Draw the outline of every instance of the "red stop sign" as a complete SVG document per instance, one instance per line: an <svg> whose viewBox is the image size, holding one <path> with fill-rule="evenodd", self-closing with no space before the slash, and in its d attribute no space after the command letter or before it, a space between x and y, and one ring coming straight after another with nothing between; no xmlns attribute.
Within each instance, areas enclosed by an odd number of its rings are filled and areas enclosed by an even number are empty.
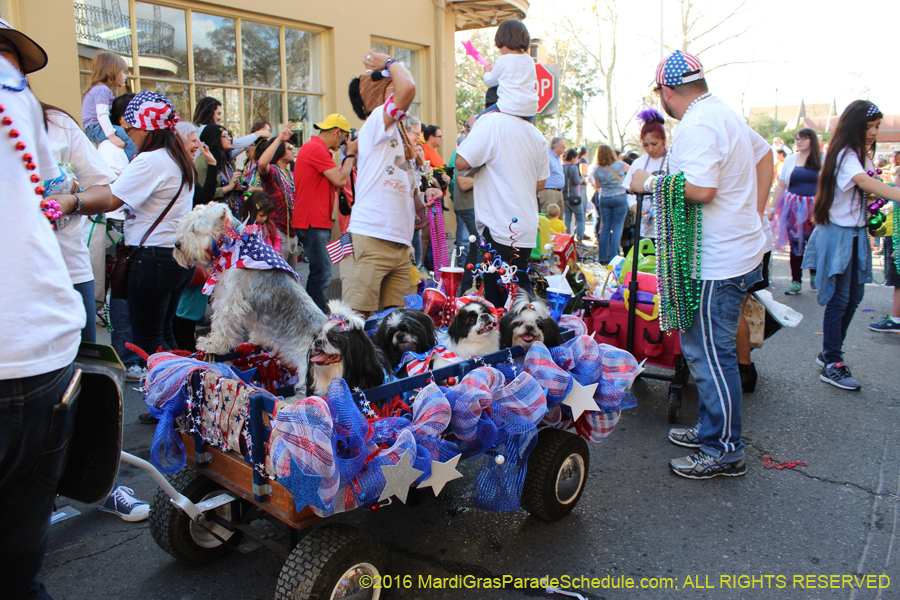
<svg viewBox="0 0 900 600"><path fill-rule="evenodd" d="M542 113L554 97L554 76L541 64L535 64L537 80L538 106L538 113Z"/></svg>

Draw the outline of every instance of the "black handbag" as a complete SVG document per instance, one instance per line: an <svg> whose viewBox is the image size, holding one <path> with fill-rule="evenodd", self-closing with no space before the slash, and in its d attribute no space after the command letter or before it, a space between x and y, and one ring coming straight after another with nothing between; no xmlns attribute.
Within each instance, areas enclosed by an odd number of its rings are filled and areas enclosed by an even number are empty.
<svg viewBox="0 0 900 600"><path fill-rule="evenodd" d="M130 266L136 250L144 244L151 234L164 218L177 200L183 188L184 182L183 179L174 197L148 230L143 237L138 247L130 249L124 244L124 232L116 248L116 255L113 260L110 270L110 291L112 299L127 299L127 285Z"/></svg>
<svg viewBox="0 0 900 600"><path fill-rule="evenodd" d="M346 216L351 216L352 206L343 188L338 193L338 208L341 215ZM352 196L355 198L355 187L353 170L352 168L349 176Z"/></svg>

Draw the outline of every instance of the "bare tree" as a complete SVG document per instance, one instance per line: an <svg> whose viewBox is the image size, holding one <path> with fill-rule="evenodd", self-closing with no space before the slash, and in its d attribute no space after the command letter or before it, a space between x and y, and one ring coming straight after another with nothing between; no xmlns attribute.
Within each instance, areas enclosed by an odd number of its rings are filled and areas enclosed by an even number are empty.
<svg viewBox="0 0 900 600"><path fill-rule="evenodd" d="M736 17L749 11L745 10L748 0L743 0L725 16L711 24L707 24L705 18L707 2L698 3L697 0L680 0L680 7L681 29L680 34L682 51L688 51L692 45L702 46L701 50L691 51L698 57L703 53L728 41L740 37L757 24L752 22L740 31L713 42L709 41L716 38L711 34ZM749 64L756 61L752 60L726 62L704 71L708 73L725 66L737 64Z"/></svg>

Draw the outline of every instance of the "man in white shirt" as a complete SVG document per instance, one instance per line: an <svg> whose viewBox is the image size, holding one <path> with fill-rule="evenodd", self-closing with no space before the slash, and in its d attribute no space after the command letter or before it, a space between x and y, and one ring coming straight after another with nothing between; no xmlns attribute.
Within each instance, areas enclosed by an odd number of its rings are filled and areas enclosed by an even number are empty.
<svg viewBox="0 0 900 600"><path fill-rule="evenodd" d="M668 439L675 444L697 450L693 455L670 461L671 470L679 476L695 479L746 474L744 445L741 439L741 384L737 361L735 338L743 302L750 287L761 279L766 240L762 224L762 213L773 177L772 152L765 140L750 128L739 115L709 93L700 61L695 56L677 50L661 62L657 70L655 91L659 94L665 111L679 121L668 156L670 174L684 173L684 194L686 203L702 204L702 234L699 308L694 311L692 323L681 335L681 347L697 385L699 396L699 423L694 427L670 430ZM656 182L646 171L638 170L632 175L631 191L642 192L654 189ZM671 243L658 231L658 244Z"/></svg>
<svg viewBox="0 0 900 600"><path fill-rule="evenodd" d="M354 309L365 314L384 308L404 306L404 296L413 292L409 271L414 267L410 244L413 237L415 211L426 208L412 187L413 173L410 163L415 151L400 123L416 94L416 85L408 70L390 56L370 50L363 61L368 71L351 83L350 96L354 110L365 122L358 134L356 194L348 229L353 245L353 254L341 260L342 298ZM432 198L436 190L428 190L426 198Z"/></svg>
<svg viewBox="0 0 900 600"><path fill-rule="evenodd" d="M543 189L550 172L547 143L539 131L529 122L518 117L498 112L491 112L481 116L457 151L455 166L460 174L471 167L482 167L475 176L474 187L475 220L479 235L496 250L503 261L518 268L519 293L532 293L531 283L527 275L527 260L537 238L538 220L537 192ZM508 293L499 287L499 274L485 275L485 298L497 306L503 306ZM476 244L471 244L468 256L477 256L484 253ZM514 255L512 246L521 250Z"/></svg>

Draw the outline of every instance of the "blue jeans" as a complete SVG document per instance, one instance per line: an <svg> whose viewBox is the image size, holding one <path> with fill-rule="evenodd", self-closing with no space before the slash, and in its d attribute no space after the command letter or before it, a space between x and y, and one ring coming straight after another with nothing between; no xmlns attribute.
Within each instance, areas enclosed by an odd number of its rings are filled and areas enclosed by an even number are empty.
<svg viewBox="0 0 900 600"><path fill-rule="evenodd" d="M155 247L144 247L136 250L128 275L128 307L134 344L149 354L155 353L160 346L165 351L178 349L173 330L173 323L181 295L192 279L194 269L185 269L178 265L172 256L173 248Z"/></svg>
<svg viewBox="0 0 900 600"><path fill-rule="evenodd" d="M736 333L743 303L750 287L762 278L762 264L744 275L720 281L705 280L701 282L700 306L694 313L692 326L680 336L681 349L697 385L699 400L698 434L701 441L701 450L726 462L736 462L744 457L744 446L741 440L741 412L742 392L736 352Z"/></svg>
<svg viewBox="0 0 900 600"><path fill-rule="evenodd" d="M310 269L306 289L314 303L327 315L328 313L326 291L331 281L332 273L332 264L325 246L331 241L331 229L312 228L300 229L297 232L303 245L309 264Z"/></svg>
<svg viewBox="0 0 900 600"><path fill-rule="evenodd" d="M825 308L823 320L823 351L826 364L838 362L843 362L842 345L855 312L863 297L865 289L864 284L859 281L859 270L856 266L858 257L856 238L854 238L853 249L850 262L844 272L835 276L834 281L834 293Z"/></svg>
<svg viewBox="0 0 900 600"><path fill-rule="evenodd" d="M94 281L92 280L74 285L74 289L81 295L86 313L86 323L82 330L82 342L96 343L96 309L94 295Z"/></svg>
<svg viewBox="0 0 900 600"><path fill-rule="evenodd" d="M56 488L65 466L72 422L78 403L77 397L64 405L59 403L73 375L75 368L71 365L42 375L0 381L0 510L0 578L3 582L3 598L51 599L42 583L36 580L46 551L51 515L56 494Z"/></svg>
<svg viewBox="0 0 900 600"><path fill-rule="evenodd" d="M627 208L626 194L611 196L601 196L599 209L601 218L598 222L597 238L598 254L598 261L608 262L618 255Z"/></svg>
<svg viewBox="0 0 900 600"><path fill-rule="evenodd" d="M462 253L457 260L457 265L465 266L468 261L470 243L468 238L472 235L478 236L475 218L474 208L455 211L456 213L457 226L456 241L457 248L462 250ZM473 276L471 271L467 270L464 273L460 288L467 291L471 286Z"/></svg>
<svg viewBox="0 0 900 600"><path fill-rule="evenodd" d="M121 126L113 125L116 136L124 142L125 146L124 150L129 162L138 154L137 148L132 140ZM108 139L99 123L87 126L83 131L92 142L99 144L103 141Z"/></svg>
<svg viewBox="0 0 900 600"><path fill-rule="evenodd" d="M575 231L575 238L579 240L584 239L585 227L585 223L584 202L581 203L575 206L570 206L568 202L564 202L564 220L567 230L571 233L571 225L573 214L576 222Z"/></svg>

